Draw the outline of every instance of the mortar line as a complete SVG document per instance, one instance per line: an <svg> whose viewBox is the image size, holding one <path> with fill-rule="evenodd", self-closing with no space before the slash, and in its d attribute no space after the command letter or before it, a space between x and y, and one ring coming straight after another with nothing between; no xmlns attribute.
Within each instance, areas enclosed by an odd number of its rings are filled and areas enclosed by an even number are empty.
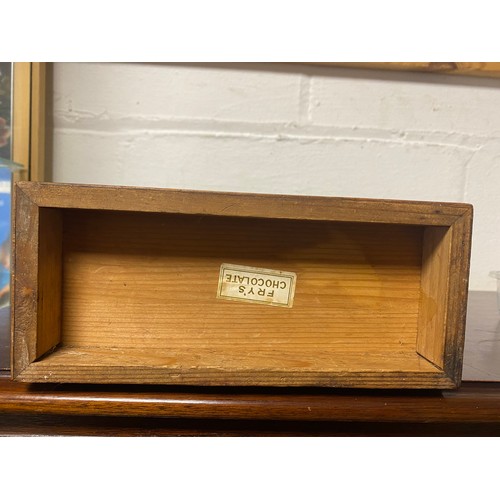
<svg viewBox="0 0 500 500"><path fill-rule="evenodd" d="M164 137L173 136L200 137L218 139L246 139L260 141L291 141L307 143L321 143L325 144L341 142L383 143L402 146L418 146L443 147L473 152L478 151L478 146L467 146L458 144L429 140L414 140L378 137L369 137L346 135L331 135L303 134L284 132L271 132L267 133L196 130L162 129L141 129L99 130L92 130L61 127L54 127L54 132L66 134L93 136L133 136L137 139L148 137Z"/></svg>
<svg viewBox="0 0 500 500"><path fill-rule="evenodd" d="M93 131L105 134L125 134L129 133L140 134L150 130L153 134L159 131L175 134L180 132L189 135L199 135L213 134L219 136L249 136L273 138L290 137L320 139L328 139L334 137L344 138L348 137L354 140L387 140L391 142L410 143L423 143L436 144L474 150L481 146L485 140L497 138L492 135L487 136L464 132L429 131L423 130L404 130L404 136L400 135L397 130L378 128L357 128L305 123L301 125L285 122L253 122L225 121L205 119L170 119L166 117L151 117L143 118L139 116L123 118L103 119L96 117L56 116L56 123L53 130L73 130L82 132Z"/></svg>
<svg viewBox="0 0 500 500"><path fill-rule="evenodd" d="M469 183L470 175L470 169L471 171L470 165L478 152L482 149L482 146L481 146L474 151L473 151L470 157L467 161L464 166L464 172L462 190L462 201L466 202L467 198L467 187Z"/></svg>

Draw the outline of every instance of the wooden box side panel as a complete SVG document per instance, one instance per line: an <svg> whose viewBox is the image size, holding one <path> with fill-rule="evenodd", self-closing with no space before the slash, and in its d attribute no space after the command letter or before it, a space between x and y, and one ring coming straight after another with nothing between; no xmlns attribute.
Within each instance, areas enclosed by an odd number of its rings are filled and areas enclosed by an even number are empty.
<svg viewBox="0 0 500 500"><path fill-rule="evenodd" d="M314 220L402 224L426 226L448 226L452 224L469 209L469 205L458 203L445 203L396 200L386 200L287 195L252 194L244 193L191 191L186 190L67 184L54 183L20 182L19 185L39 207L45 207L106 210L206 215L216 215L281 219Z"/></svg>
<svg viewBox="0 0 500 500"><path fill-rule="evenodd" d="M57 345L61 334L60 326L61 320L62 219L60 210L56 209L39 208L17 185L14 190L13 210L12 257L12 315L11 319L12 339L12 374L15 379L31 363Z"/></svg>
<svg viewBox="0 0 500 500"><path fill-rule="evenodd" d="M37 205L16 185L13 191L13 204L12 219L13 223L12 240L11 306L12 356L11 365L13 378L17 377L36 357L37 329L38 247L39 211Z"/></svg>
<svg viewBox="0 0 500 500"><path fill-rule="evenodd" d="M455 220L451 227L429 227L425 229L424 234L420 305L417 342L417 352L443 370L456 387L460 385L462 369L468 285L472 231L472 207L468 206L464 214Z"/></svg>
<svg viewBox="0 0 500 500"><path fill-rule="evenodd" d="M429 227L424 230L421 281L421 290L418 325L417 352L438 367L443 369L444 363L445 335L447 315L448 290L451 248L451 238L452 230L448 227Z"/></svg>
<svg viewBox="0 0 500 500"><path fill-rule="evenodd" d="M473 210L470 206L468 211L452 225L451 256L449 270L449 278L448 291L449 297L447 309L446 334L446 340L444 354L444 369L447 375L459 386L462 376L463 354L465 339L465 331L467 307L468 289L472 235Z"/></svg>
<svg viewBox="0 0 500 500"><path fill-rule="evenodd" d="M42 208L39 211L38 274L37 327L36 358L40 357L56 346L60 342L61 334L62 288L62 214L60 209Z"/></svg>

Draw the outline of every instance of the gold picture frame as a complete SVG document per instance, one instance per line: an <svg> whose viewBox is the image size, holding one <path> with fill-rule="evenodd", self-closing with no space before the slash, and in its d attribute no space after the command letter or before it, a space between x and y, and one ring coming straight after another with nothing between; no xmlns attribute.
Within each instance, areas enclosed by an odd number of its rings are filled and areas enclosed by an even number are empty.
<svg viewBox="0 0 500 500"><path fill-rule="evenodd" d="M500 62L319 62L311 64L361 69L381 70L402 71L416 72L437 73L454 75L487 77L494 78L500 78Z"/></svg>
<svg viewBox="0 0 500 500"><path fill-rule="evenodd" d="M12 104L12 160L25 168L18 174L18 179L40 181L44 180L45 166L45 135L46 67L47 63L39 62L13 62Z"/></svg>

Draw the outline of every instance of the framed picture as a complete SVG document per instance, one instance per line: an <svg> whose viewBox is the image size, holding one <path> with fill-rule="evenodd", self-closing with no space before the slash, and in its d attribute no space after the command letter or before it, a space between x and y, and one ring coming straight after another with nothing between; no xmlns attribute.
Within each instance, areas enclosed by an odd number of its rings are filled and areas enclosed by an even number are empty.
<svg viewBox="0 0 500 500"><path fill-rule="evenodd" d="M500 78L500 62L350 62L322 62L312 64L360 69L402 71L436 73L441 73L453 75L461 75L496 78Z"/></svg>
<svg viewBox="0 0 500 500"><path fill-rule="evenodd" d="M13 182L21 179L44 180L45 136L45 96L46 64L25 62L0 62L0 370L8 370L10 366L10 222L11 189Z"/></svg>

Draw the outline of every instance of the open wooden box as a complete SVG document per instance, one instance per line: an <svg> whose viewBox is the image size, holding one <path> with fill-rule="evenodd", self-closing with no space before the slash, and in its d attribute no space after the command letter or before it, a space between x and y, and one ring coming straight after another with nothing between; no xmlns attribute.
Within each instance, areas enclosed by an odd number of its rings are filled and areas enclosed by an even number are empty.
<svg viewBox="0 0 500 500"><path fill-rule="evenodd" d="M19 182L14 192L12 360L13 379L30 382L66 382L225 385L362 387L371 388L453 388L459 386L461 375L473 207L465 204L223 193ZM296 273L295 294L292 307L272 307L268 304L228 300L218 297L220 268L223 263Z"/></svg>

